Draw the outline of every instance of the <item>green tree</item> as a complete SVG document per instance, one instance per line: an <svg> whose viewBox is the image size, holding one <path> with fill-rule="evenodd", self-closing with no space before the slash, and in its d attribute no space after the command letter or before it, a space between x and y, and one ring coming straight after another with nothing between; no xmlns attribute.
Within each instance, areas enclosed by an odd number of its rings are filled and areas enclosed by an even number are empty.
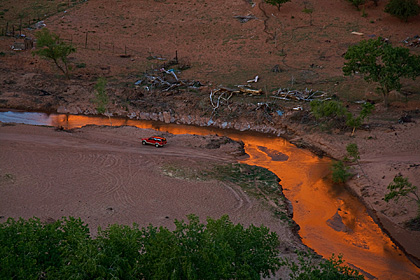
<svg viewBox="0 0 420 280"><path fill-rule="evenodd" d="M68 262L66 255L70 252L77 252L80 245L89 240L89 231L87 227L81 220L69 217L52 223L43 223L38 218L34 218L27 220L21 218L17 221L11 218L4 223L0 223L0 279L45 279L47 275L58 275ZM57 279L55 276L50 279Z"/></svg>
<svg viewBox="0 0 420 280"><path fill-rule="evenodd" d="M105 77L101 77L99 78L98 78L97 82L94 87L95 91L95 97L93 101L96 105L96 109L99 114L103 114L107 116L112 127L111 115L113 115L108 111L109 101L109 97L106 90L107 81Z"/></svg>
<svg viewBox="0 0 420 280"><path fill-rule="evenodd" d="M332 167L332 181L335 183L344 184L353 174L349 172L349 168L350 169L343 161L340 160L338 161L333 162Z"/></svg>
<svg viewBox="0 0 420 280"><path fill-rule="evenodd" d="M410 55L408 48L398 47L393 47L380 37L375 40L371 39L362 41L358 44L350 47L344 56L347 61L344 65L343 69L344 75L352 75L358 73L362 74L364 78L367 82L374 82L379 83L380 87L378 88L382 94L386 106L388 106L388 95L393 90L399 91L402 86L400 80L402 78L412 78L413 80L420 75L420 56Z"/></svg>
<svg viewBox="0 0 420 280"><path fill-rule="evenodd" d="M348 155L349 158L350 156L351 161L356 162L360 159L360 156L357 144L353 143L351 143L346 146L346 150Z"/></svg>
<svg viewBox="0 0 420 280"><path fill-rule="evenodd" d="M37 49L33 53L43 58L52 60L61 72L65 75L68 80L69 74L70 67L68 59L68 56L77 51L73 46L62 41L58 35L45 28L35 33L37 41L36 40Z"/></svg>
<svg viewBox="0 0 420 280"><path fill-rule="evenodd" d="M352 132L351 137L354 133L357 127L358 129L363 123L365 119L366 118L370 115L374 108L374 105L368 102L365 102L362 106L362 108L360 114L356 117L353 116L350 112L346 112L346 124L347 126L352 128Z"/></svg>
<svg viewBox="0 0 420 280"><path fill-rule="evenodd" d="M398 18L407 22L408 18L410 17L417 16L420 12L420 5L419 5L417 0L390 0L386 6L384 11Z"/></svg>
<svg viewBox="0 0 420 280"><path fill-rule="evenodd" d="M400 198L406 198L416 202L418 208L417 211L417 218L420 218L420 198L418 192L418 187L409 182L407 178L400 175L396 175L393 180L393 182L389 184L387 188L389 191L385 196L384 201L388 202L391 200L398 202Z"/></svg>
<svg viewBox="0 0 420 280"><path fill-rule="evenodd" d="M282 4L292 1L290 0L264 0L266 4L267 3L271 5L273 5L277 7L278 11L280 11L281 5L284 5Z"/></svg>
<svg viewBox="0 0 420 280"><path fill-rule="evenodd" d="M105 77L102 77L98 78L96 83L94 87L95 91L95 96L94 103L95 103L97 107L96 108L99 114L103 114L103 113L107 112L107 108L109 103L109 97L106 90L107 81Z"/></svg>
<svg viewBox="0 0 420 280"><path fill-rule="evenodd" d="M144 247L145 254L141 256L139 263L148 264L148 268L144 269L144 278L149 279L153 278L160 279L260 279L261 275L268 276L274 273L279 267L278 251L279 241L276 233L270 233L268 228L263 226L257 227L252 225L246 229L240 224L234 225L227 216L223 216L219 220L207 219L207 226L200 223L197 216L189 215L187 224L183 221L175 221L176 229L172 233L165 229L148 228L144 235L150 236Z"/></svg>
<svg viewBox="0 0 420 280"><path fill-rule="evenodd" d="M207 225L200 223L198 216L190 215L187 222L175 220L176 229L171 231L164 227L156 228L151 225L140 230L136 224L131 227L122 225L112 225L104 230L99 228L97 238L91 239L87 226L79 219L65 218L53 223L43 223L37 218L26 221L21 218L17 221L10 219L0 225L0 279L202 279L258 279L262 276L269 276L280 268L279 250L280 242L276 233L263 226L257 227L252 225L245 229L241 224L234 225L226 215L217 220L207 218Z"/></svg>

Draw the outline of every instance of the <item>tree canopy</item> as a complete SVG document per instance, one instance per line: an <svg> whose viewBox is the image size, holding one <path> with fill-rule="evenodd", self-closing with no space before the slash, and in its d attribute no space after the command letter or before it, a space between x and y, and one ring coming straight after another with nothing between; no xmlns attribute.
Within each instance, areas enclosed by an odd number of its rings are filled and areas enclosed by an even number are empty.
<svg viewBox="0 0 420 280"><path fill-rule="evenodd" d="M279 248L280 242L277 235L264 226L259 227L252 225L246 228L239 224L233 224L226 215L217 220L209 218L204 226L196 215L190 215L187 222L175 220L176 229L171 231L163 227L158 228L151 225L142 229L137 226L111 225L105 230L99 229L96 239L90 238L88 226L79 219L65 218L52 223L43 223L38 218L14 220L10 218L4 223L0 224L0 279L159 279L258 279L262 276L269 276L280 268Z"/></svg>
<svg viewBox="0 0 420 280"><path fill-rule="evenodd" d="M374 82L379 83L379 89L382 94L385 104L388 105L388 98L389 92L393 90L400 91L402 86L400 78L412 78L413 80L420 75L420 56L416 55L411 55L408 49L403 47L392 47L392 45L379 37L380 38L361 41L359 44L349 47L344 57L346 61L343 68L344 75L352 75L358 73L362 74L364 78L367 82Z"/></svg>
<svg viewBox="0 0 420 280"><path fill-rule="evenodd" d="M420 5L419 5L417 0L390 0L386 6L384 11L396 17L407 22L408 18L414 16L418 15L420 12Z"/></svg>
<svg viewBox="0 0 420 280"><path fill-rule="evenodd" d="M88 226L79 218L65 217L54 222L42 222L36 217L27 220L10 218L5 222L0 224L0 279L158 279L259 279L274 275L279 268L283 267L289 271L291 279L364 279L358 272L344 265L340 255L336 260L333 255L329 260L314 261L315 255L299 253L299 264L280 256L280 242L277 234L262 225L258 227L253 225L246 228L239 224L233 224L227 215L217 219L208 218L205 225L194 215L188 215L188 222L181 220L175 220L175 230L171 231L163 226L158 228L151 225L141 228L135 224L131 226L113 224L104 229L99 228L96 238L91 237Z"/></svg>
<svg viewBox="0 0 420 280"><path fill-rule="evenodd" d="M66 43L60 39L59 35L49 31L49 30L45 28L35 33L36 39L37 50L32 53L38 55L41 57L52 60L61 72L68 78L69 76L69 65L68 56L77 50L70 44Z"/></svg>

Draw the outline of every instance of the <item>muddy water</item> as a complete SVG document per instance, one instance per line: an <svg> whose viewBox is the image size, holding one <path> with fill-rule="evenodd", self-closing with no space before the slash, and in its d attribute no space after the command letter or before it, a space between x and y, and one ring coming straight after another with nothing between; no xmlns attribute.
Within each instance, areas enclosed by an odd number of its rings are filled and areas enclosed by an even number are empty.
<svg viewBox="0 0 420 280"><path fill-rule="evenodd" d="M366 273L367 278L376 277L380 279L420 279L420 269L414 266L381 230L367 213L363 205L340 186L336 186L328 179L330 172L330 160L326 158L320 159L308 151L299 149L281 138L255 134L234 132L208 128L166 124L147 121L140 121L111 118L113 126L127 125L169 132L175 134L190 134L205 135L214 134L225 135L237 140L242 140L245 144L245 149L249 157L244 163L265 167L272 171L280 178L286 197L292 202L294 211L294 219L301 229L299 233L302 238L303 243L315 250L319 254L327 258L334 254L342 254L349 265L353 266ZM39 125L61 126L67 129L80 127L88 124L105 125L110 125L110 120L106 118L96 117L34 113L0 112L0 121L32 124Z"/></svg>

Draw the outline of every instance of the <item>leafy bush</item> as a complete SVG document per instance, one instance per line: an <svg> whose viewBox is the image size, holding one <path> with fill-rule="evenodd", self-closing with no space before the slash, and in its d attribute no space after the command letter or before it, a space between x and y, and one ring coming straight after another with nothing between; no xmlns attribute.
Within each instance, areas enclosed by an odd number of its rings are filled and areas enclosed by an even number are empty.
<svg viewBox="0 0 420 280"><path fill-rule="evenodd" d="M385 195L384 200L387 202L391 200L398 202L400 198L406 198L416 202L418 208L417 211L417 218L420 218L420 197L418 193L418 187L409 182L407 178L399 174L394 177L393 182L389 184L387 188L390 191Z"/></svg>
<svg viewBox="0 0 420 280"><path fill-rule="evenodd" d="M408 18L413 16L417 16L420 12L420 5L419 5L417 0L390 0L386 6L384 11L398 18L407 22Z"/></svg>
<svg viewBox="0 0 420 280"><path fill-rule="evenodd" d="M331 280L341 280L352 279L350 280L364 279L364 276L358 272L358 271L347 266L343 265L344 262L341 254L337 258L333 255L328 259L324 259L316 263L316 258L313 253L307 252L298 252L298 263L292 262L287 259L283 260L282 264L289 268L292 271L289 275L291 279L310 280L314 279Z"/></svg>
<svg viewBox="0 0 420 280"><path fill-rule="evenodd" d="M365 3L367 1L365 0L348 0L349 2L353 4L356 8L358 10L359 10L359 6Z"/></svg>
<svg viewBox="0 0 420 280"><path fill-rule="evenodd" d="M327 123L334 123L343 126L343 124L348 127L353 129L354 134L355 129L361 126L366 118L370 115L374 108L372 104L367 102L362 105L362 109L359 116L355 117L343 106L341 102L333 100L324 101L318 100L313 100L310 104L312 113L315 117L317 119L323 120Z"/></svg>
<svg viewBox="0 0 420 280"><path fill-rule="evenodd" d="M353 143L351 143L346 146L346 150L348 155L349 158L350 156L350 160L354 162L357 162L360 158L359 152L357 144Z"/></svg>
<svg viewBox="0 0 420 280"><path fill-rule="evenodd" d="M172 232L163 227L157 228L151 225L146 228L139 229L137 225L132 226L112 225L105 230L99 229L97 239L91 239L87 226L79 219L65 218L53 223L43 223L37 218L26 220L8 219L6 223L0 224L0 279L172 279L258 279L262 276L269 276L280 267L279 248L280 243L277 235L264 226L257 227L252 225L245 229L241 224L234 225L226 215L217 220L207 219L207 225L200 223L198 216L190 215L187 222L175 220L176 229Z"/></svg>
<svg viewBox="0 0 420 280"><path fill-rule="evenodd" d="M338 183L342 184L346 182L352 175L348 170L349 170L349 167L345 165L343 161L339 160L341 161L337 161L332 164L332 180L334 183Z"/></svg>
<svg viewBox="0 0 420 280"><path fill-rule="evenodd" d="M290 0L264 0L266 4L267 2L268 4L276 6L279 11L280 11L280 8L282 4L292 1Z"/></svg>

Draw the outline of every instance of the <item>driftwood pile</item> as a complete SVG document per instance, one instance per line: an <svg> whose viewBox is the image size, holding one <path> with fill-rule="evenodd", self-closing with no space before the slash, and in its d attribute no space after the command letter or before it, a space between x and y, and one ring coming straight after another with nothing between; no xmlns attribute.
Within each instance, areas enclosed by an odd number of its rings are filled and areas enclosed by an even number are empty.
<svg viewBox="0 0 420 280"><path fill-rule="evenodd" d="M304 101L309 102L315 99L319 99L323 101L331 99L332 98L327 97L327 93L320 91L317 90L315 91L311 89L306 89L301 91L299 90L290 90L286 88L281 88L274 92L273 95L270 97L283 100L287 100Z"/></svg>
<svg viewBox="0 0 420 280"><path fill-rule="evenodd" d="M154 70L147 72L143 75L143 78L135 82L135 87L143 87L145 90L150 91L154 89L158 89L162 92L167 92L175 90L188 89L196 89L203 86L199 81L179 79L173 69L166 70L165 68L161 68L158 70Z"/></svg>
<svg viewBox="0 0 420 280"><path fill-rule="evenodd" d="M420 36L417 35L412 38L410 37L408 37L402 42L409 46L412 47L420 47Z"/></svg>
<svg viewBox="0 0 420 280"><path fill-rule="evenodd" d="M252 89L251 86L247 85L237 85L236 88L230 88L222 86L219 86L217 89L213 90L213 93L222 92L224 92L228 94L239 94L258 95L262 95L263 93L264 92L260 89Z"/></svg>

